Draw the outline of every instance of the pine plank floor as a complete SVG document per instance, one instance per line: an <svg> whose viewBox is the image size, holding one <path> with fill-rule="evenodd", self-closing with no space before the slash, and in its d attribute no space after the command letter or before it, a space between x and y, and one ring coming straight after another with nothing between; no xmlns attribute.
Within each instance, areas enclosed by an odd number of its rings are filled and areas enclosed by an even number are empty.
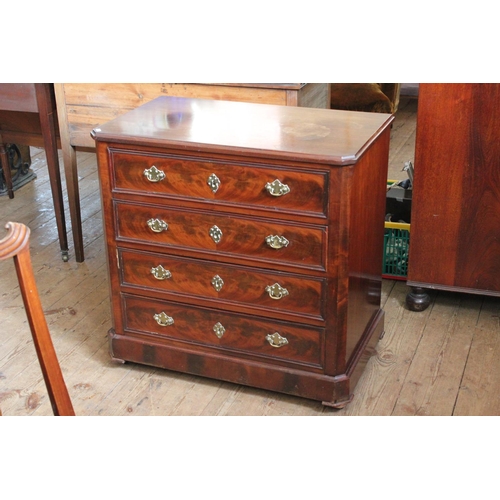
<svg viewBox="0 0 500 500"><path fill-rule="evenodd" d="M83 227L86 259L82 264L75 263L70 233L70 261L64 264L60 255L44 152L32 147L32 167L38 178L15 192L13 201L4 196L0 197L0 237L4 236L3 226L10 220L25 223L31 228L30 249L40 296L70 395L78 416L123 416L127 415L186 416L401 416L498 415L500 411L499 389L500 385L500 302L497 298L433 291L431 305L425 312L415 313L405 308L406 284L400 281L383 280L383 297L386 331L358 384L353 401L341 411L323 407L320 403L223 382L132 364L114 364L108 355L107 332L111 326L101 212L95 153L78 152ZM52 415L51 409L31 339L12 260L0 262L0 405L3 415ZM415 138L417 101L402 99L392 131L388 178L403 179L407 176L402 170L405 161L413 160Z"/></svg>

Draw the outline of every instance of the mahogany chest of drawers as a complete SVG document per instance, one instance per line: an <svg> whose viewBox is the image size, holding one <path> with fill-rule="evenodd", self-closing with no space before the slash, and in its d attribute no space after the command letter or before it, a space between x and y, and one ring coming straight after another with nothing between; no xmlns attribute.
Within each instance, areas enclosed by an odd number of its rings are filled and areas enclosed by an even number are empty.
<svg viewBox="0 0 500 500"><path fill-rule="evenodd" d="M313 399L339 408L349 402L356 382L373 345L383 332L383 312L380 305L385 198L391 115L184 98L160 97L95 129L91 134L96 141L107 247L113 326L110 332L110 351L114 359L140 363Z"/></svg>

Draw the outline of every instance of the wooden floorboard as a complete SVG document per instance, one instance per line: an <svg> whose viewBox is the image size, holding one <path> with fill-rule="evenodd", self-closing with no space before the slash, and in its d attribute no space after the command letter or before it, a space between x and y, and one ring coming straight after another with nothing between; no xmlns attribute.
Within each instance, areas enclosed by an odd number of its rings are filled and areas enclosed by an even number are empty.
<svg viewBox="0 0 500 500"><path fill-rule="evenodd" d="M31 228L30 248L41 300L72 401L77 415L142 416L321 416L499 415L500 411L498 392L500 385L500 303L496 298L441 292L431 292L431 306L422 313L410 312L405 305L407 287L403 281L384 280L382 302L385 313L385 331L354 392L354 400L341 411L305 399L130 363L121 364L111 359L108 352L108 331L111 327L110 307L100 201L95 153L77 152L78 159L85 252L85 263L75 263L71 232L69 232L70 262L63 262L60 253L49 183L43 150L32 148L32 167L37 175L36 179L15 192L15 198L0 197L0 223L2 227L9 220L23 222ZM0 407L4 415L48 415L52 413L31 338L12 261L0 262ZM417 101L402 99L391 133L391 146L388 178L405 179L404 162L413 160L416 125ZM65 189L65 206L69 215L67 194Z"/></svg>
<svg viewBox="0 0 500 500"><path fill-rule="evenodd" d="M477 322L471 329L471 345L460 386L454 411L454 415L469 416L479 415L490 416L500 416L500 399L499 395L500 383L500 304L497 298L490 297L484 297Z"/></svg>

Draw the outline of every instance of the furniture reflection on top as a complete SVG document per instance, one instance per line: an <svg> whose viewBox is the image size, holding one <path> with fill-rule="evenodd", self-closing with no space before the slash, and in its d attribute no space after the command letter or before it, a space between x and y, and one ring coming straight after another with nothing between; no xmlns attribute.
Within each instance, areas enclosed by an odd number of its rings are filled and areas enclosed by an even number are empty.
<svg viewBox="0 0 500 500"><path fill-rule="evenodd" d="M20 289L35 347L51 403L54 415L59 416L74 416L74 411L60 367L47 324L39 296L33 271L29 249L29 242L30 230L26 225L9 221L5 227L9 232L4 238L0 239L0 261L13 258L19 282Z"/></svg>
<svg viewBox="0 0 500 500"><path fill-rule="evenodd" d="M179 97L200 98L305 107L330 108L330 84L325 83L245 84L212 83L208 84L192 83L146 83L102 84L54 84L56 98L60 132L75 250L76 260L82 262L84 257L77 169L76 149L94 150L95 144L90 134L93 129L159 96L166 95Z"/></svg>
<svg viewBox="0 0 500 500"><path fill-rule="evenodd" d="M7 187L10 199L14 197L8 160L4 144L11 143L40 147L44 148L46 156L58 233L63 260L68 260L68 247L62 190L57 147L58 135L57 115L54 92L52 84L44 83L0 83L0 154Z"/></svg>

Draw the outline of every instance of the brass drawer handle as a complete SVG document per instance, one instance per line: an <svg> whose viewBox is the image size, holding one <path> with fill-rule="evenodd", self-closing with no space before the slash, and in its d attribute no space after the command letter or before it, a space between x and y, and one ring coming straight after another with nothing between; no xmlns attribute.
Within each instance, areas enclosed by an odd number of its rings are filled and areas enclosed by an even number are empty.
<svg viewBox="0 0 500 500"><path fill-rule="evenodd" d="M145 169L143 173L150 182L158 182L162 181L165 177L165 173L161 170L157 169L157 167L153 165L153 166L148 169Z"/></svg>
<svg viewBox="0 0 500 500"><path fill-rule="evenodd" d="M289 295L289 293L287 289L282 287L277 283L273 284L275 285L270 285L265 288L266 291L272 299L278 300L288 295Z"/></svg>
<svg viewBox="0 0 500 500"><path fill-rule="evenodd" d="M214 325L213 330L215 334L219 339L223 336L225 332L225 327L224 329L223 325L219 322Z"/></svg>
<svg viewBox="0 0 500 500"><path fill-rule="evenodd" d="M221 184L221 182L219 178L218 178L216 174L212 173L208 178L207 183L211 189L213 193L216 193L219 188Z"/></svg>
<svg viewBox="0 0 500 500"><path fill-rule="evenodd" d="M288 246L289 242L285 237L276 235L270 235L266 237L266 244L270 247L274 249L280 249Z"/></svg>
<svg viewBox="0 0 500 500"><path fill-rule="evenodd" d="M166 326L170 326L174 323L174 319L166 314L165 312L162 312L154 315L154 318L157 323L162 327Z"/></svg>
<svg viewBox="0 0 500 500"><path fill-rule="evenodd" d="M157 219L148 219L147 224L152 231L158 233L160 233L168 229L168 225L165 221L155 218Z"/></svg>
<svg viewBox="0 0 500 500"><path fill-rule="evenodd" d="M275 334L267 334L266 339L272 347L274 347L278 348L288 344L288 340L284 337L283 337L277 332L273 333Z"/></svg>
<svg viewBox="0 0 500 500"><path fill-rule="evenodd" d="M161 264L157 266L152 268L151 267L151 272L155 278L159 280L163 280L171 278L172 275L170 271L165 269Z"/></svg>
<svg viewBox="0 0 500 500"><path fill-rule="evenodd" d="M291 191L288 185L281 183L281 181L277 179L272 182L268 182L265 187L266 187L267 192L273 196L279 197L287 194Z"/></svg>

